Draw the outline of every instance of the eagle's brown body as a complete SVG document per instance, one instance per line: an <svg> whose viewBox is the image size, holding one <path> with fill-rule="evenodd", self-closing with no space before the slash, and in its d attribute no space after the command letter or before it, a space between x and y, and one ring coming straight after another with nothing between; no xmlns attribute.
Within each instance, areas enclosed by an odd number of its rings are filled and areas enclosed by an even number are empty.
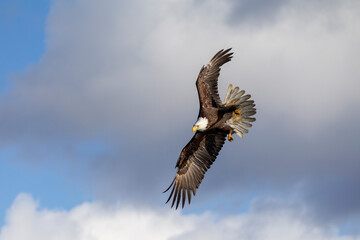
<svg viewBox="0 0 360 240"><path fill-rule="evenodd" d="M256 113L254 101L248 100L251 95L243 95L245 91L239 91L239 87L233 88L230 84L227 93L224 102L221 101L218 92L218 79L220 71L220 67L225 63L231 60L232 56L231 49L224 50L220 50L210 61L207 65L201 68L196 84L198 92L200 105L198 120L194 127L197 131L191 140L183 149L176 164L178 170L174 179L170 186L165 192L172 188L168 201L169 201L173 195L172 207L176 201L176 209L182 200L182 207L184 207L187 194L189 204L190 204L192 193L194 196L206 172L215 160L225 141L227 134L231 142L233 138L231 135L235 131L240 137L249 130L245 129L252 126L250 122L255 121L255 118L249 117Z"/></svg>

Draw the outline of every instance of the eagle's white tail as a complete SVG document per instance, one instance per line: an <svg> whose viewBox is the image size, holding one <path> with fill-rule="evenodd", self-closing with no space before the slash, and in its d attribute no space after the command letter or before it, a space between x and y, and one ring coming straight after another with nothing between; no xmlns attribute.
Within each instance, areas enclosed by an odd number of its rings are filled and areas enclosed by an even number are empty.
<svg viewBox="0 0 360 240"><path fill-rule="evenodd" d="M226 123L233 129L236 134L242 138L244 133L248 133L248 128L253 125L249 122L254 122L256 119L252 117L256 112L255 105L253 100L249 100L251 96L248 94L244 96L245 91L243 90L240 91L238 87L233 88L231 83L228 88L227 93L224 100L224 106L230 106L235 105L237 111L232 113L232 117Z"/></svg>

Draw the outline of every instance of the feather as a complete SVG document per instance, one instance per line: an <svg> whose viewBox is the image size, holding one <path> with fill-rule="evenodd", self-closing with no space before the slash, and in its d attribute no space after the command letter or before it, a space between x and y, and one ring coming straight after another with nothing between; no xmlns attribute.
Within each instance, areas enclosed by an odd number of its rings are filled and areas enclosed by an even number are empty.
<svg viewBox="0 0 360 240"><path fill-rule="evenodd" d="M214 55L214 56L206 66L202 68L198 76L196 83L197 88L199 96L200 105L203 107L204 106L221 107L222 105L218 92L218 84L217 84L221 66L225 63L231 60L233 53L229 53L230 49L225 50L221 50Z"/></svg>
<svg viewBox="0 0 360 240"><path fill-rule="evenodd" d="M178 186L177 183L174 187L176 186L174 195L171 207L173 207L177 196L178 194Z"/></svg>
<svg viewBox="0 0 360 240"><path fill-rule="evenodd" d="M190 189L187 189L188 199L188 204L190 204L191 200L191 193Z"/></svg>
<svg viewBox="0 0 360 240"><path fill-rule="evenodd" d="M185 204L187 194L188 201L191 202L191 190L194 196L195 196L197 188L199 187L206 172L215 160L225 141L226 133L223 132L217 129L209 132L197 132L187 145L184 148L179 158L178 172L177 173L174 180L172 192L169 198L169 202L172 197L172 205L170 206L177 208L181 201L182 208Z"/></svg>
<svg viewBox="0 0 360 240"><path fill-rule="evenodd" d="M181 194L181 189L179 189L178 192L179 192L177 196L176 205L176 210L178 207L180 202ZM174 199L175 201L175 196Z"/></svg>
<svg viewBox="0 0 360 240"><path fill-rule="evenodd" d="M229 84L228 88L224 101L225 105L227 103L230 96L230 95L232 88L232 84Z"/></svg>
<svg viewBox="0 0 360 240"><path fill-rule="evenodd" d="M183 188L182 199L182 208L184 208L186 196L186 192L185 188Z"/></svg>

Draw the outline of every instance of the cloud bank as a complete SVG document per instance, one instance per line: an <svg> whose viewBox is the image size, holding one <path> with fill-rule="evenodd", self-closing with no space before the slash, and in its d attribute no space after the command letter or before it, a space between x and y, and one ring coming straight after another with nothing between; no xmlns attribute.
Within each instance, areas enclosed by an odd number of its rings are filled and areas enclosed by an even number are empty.
<svg viewBox="0 0 360 240"><path fill-rule="evenodd" d="M126 239L172 239L170 240L189 238L198 240L203 239L221 239L254 240L258 239L269 240L298 240L302 239L323 240L357 240L359 237L339 236L336 227L313 225L311 219L307 218L303 210L294 211L286 208L261 209L255 206L249 213L224 217L219 218L210 212L199 215L184 215L168 210L142 209L128 208L121 205L106 206L95 203L84 203L68 211L45 209L39 209L38 203L28 194L20 194L15 200L8 212L5 225L0 231L0 240L31 239L42 240L58 240L85 239L89 240Z"/></svg>
<svg viewBox="0 0 360 240"><path fill-rule="evenodd" d="M198 207L221 195L231 202L240 194L249 195L255 193L284 196L298 189L299 201L304 201L325 221L359 217L360 192L359 188L360 151L357 145L360 134L358 123L360 119L359 105L360 53L359 1L314 1L303 4L299 1L276 1L275 5L259 4L265 9L260 9L248 1L237 3L233 1L134 1L128 2L111 0L101 1L90 0L64 1L53 2L47 25L47 50L40 63L13 77L13 90L5 95L1 95L0 108L3 118L0 127L0 147L16 146L17 152L15 158L31 164L35 162L45 164L52 161L58 162L73 176L81 176L97 199L155 205L164 202L166 197L160 194L168 185L174 174L173 167L182 148L191 137L191 127L195 120L198 109L197 95L194 83L199 70L220 48L233 47L235 54L233 61L223 67L219 83L222 94L230 82L250 92L258 105L257 121L245 139L232 144L227 143L200 188L193 206Z"/></svg>

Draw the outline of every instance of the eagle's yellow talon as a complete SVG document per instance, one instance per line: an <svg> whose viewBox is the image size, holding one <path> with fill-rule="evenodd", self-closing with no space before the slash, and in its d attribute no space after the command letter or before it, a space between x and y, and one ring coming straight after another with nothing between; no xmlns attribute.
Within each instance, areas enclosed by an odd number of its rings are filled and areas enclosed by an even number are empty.
<svg viewBox="0 0 360 240"><path fill-rule="evenodd" d="M233 138L229 132L228 137L228 139L231 143L233 140Z"/></svg>
<svg viewBox="0 0 360 240"><path fill-rule="evenodd" d="M240 112L239 110L235 110L235 112L234 110L235 114L238 114L239 116Z"/></svg>

